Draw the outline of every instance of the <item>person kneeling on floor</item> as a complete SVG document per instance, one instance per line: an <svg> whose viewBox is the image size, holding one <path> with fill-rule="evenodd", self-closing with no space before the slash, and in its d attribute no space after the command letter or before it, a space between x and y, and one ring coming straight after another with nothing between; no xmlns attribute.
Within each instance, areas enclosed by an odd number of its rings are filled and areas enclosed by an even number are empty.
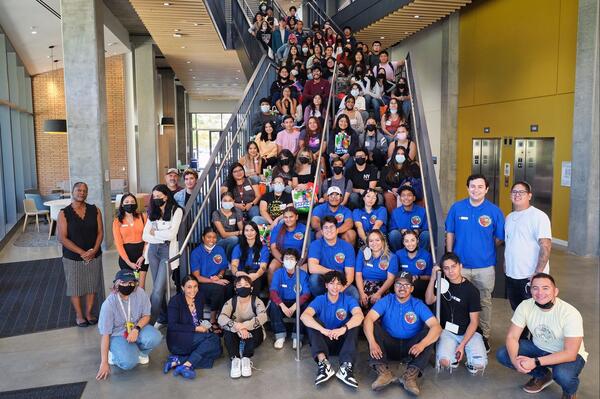
<svg viewBox="0 0 600 399"><path fill-rule="evenodd" d="M462 276L462 265L457 255L450 252L441 257L441 269L436 264L433 268L425 296L426 302L429 306L436 302L437 296L441 294L440 322L444 328L437 345L437 351L436 366L444 368L456 368L466 355L466 368L470 373L475 374L485 369L488 361L483 337L478 329L479 319L481 308L479 290L468 280ZM437 272L442 270L445 278L442 282L440 291L435 286Z"/></svg>
<svg viewBox="0 0 600 399"><path fill-rule="evenodd" d="M124 370L131 370L138 364L146 364L150 361L148 355L160 342L163 336L153 326L149 325L151 310L150 299L142 288L138 287L138 281L133 271L128 269L122 269L115 275L113 290L101 306L98 327L101 337L101 363L96 378L100 380L107 378L111 372L110 365L114 365Z"/></svg>
<svg viewBox="0 0 600 399"><path fill-rule="evenodd" d="M316 297L302 314L301 319L307 329L313 358L318 364L318 370L314 385L318 385L330 379L335 374L328 359L329 355L339 354L340 368L336 375L344 383L357 389L358 383L352 370L356 360L358 328L361 324L364 317L358 302L354 297L342 292L343 287L346 286L346 277L339 271L331 271L324 274L325 287L328 291L324 294Z"/></svg>
<svg viewBox="0 0 600 399"><path fill-rule="evenodd" d="M554 381L560 385L563 391L562 399L574 399L579 385L579 375L585 365L588 355L583 344L583 323L581 313L574 307L558 297L559 291L552 276L545 273L537 273L531 279L531 299L525 300L518 305L512 318L505 345L496 352L497 360L504 366L515 369L521 374L529 374L532 378L522 387L526 393L539 393ZM519 339L525 327L532 333L532 340Z"/></svg>
<svg viewBox="0 0 600 399"><path fill-rule="evenodd" d="M365 317L364 332L369 345L370 359L370 366L377 371L378 377L372 385L372 390L380 390L397 380L387 365L388 360L403 360L408 357L409 361L406 369L399 381L407 391L415 395L419 395L420 391L417 380L427 365L433 350L433 345L439 337L442 330L439 323L425 303L418 299L411 296L413 289L413 276L408 272L401 272L396 277L394 283L394 292L377 301L373 307Z"/></svg>
<svg viewBox="0 0 600 399"><path fill-rule="evenodd" d="M253 294L252 279L247 275L241 275L236 278L234 283L235 291L234 297L226 302L218 318L218 322L224 330L224 342L232 362L230 373L231 378L248 377L252 376L252 363L250 359L254 353L254 349L263 342L265 335L263 326L267 320L266 308L261 300Z"/></svg>
<svg viewBox="0 0 600 399"><path fill-rule="evenodd" d="M202 368L212 368L215 359L222 354L220 339L212 330L211 323L207 320L203 320L203 297L199 292L199 283L196 277L191 274L184 277L181 285L182 291L170 299L168 306L168 324L166 340L171 354L164 365L163 372L166 374L175 367L174 376L180 375L184 378L193 379L196 375L195 369Z"/></svg>

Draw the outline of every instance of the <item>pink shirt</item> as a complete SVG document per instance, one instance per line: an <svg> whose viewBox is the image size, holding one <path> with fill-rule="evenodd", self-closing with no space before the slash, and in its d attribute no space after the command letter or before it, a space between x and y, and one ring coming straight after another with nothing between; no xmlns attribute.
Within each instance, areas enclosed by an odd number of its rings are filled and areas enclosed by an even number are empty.
<svg viewBox="0 0 600 399"><path fill-rule="evenodd" d="M285 130L283 130L278 133L275 143L283 148L281 149L289 149L294 155L298 151L299 147L299 143L300 131L295 130L291 133L289 133Z"/></svg>

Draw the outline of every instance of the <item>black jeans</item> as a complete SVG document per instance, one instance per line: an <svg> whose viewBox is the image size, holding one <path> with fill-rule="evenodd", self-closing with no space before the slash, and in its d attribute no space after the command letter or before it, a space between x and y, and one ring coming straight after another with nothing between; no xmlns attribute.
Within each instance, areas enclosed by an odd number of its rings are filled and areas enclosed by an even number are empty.
<svg viewBox="0 0 600 399"><path fill-rule="evenodd" d="M210 307L211 311L215 311L220 312L225 302L233 296L233 284L222 285L214 283L200 283L200 293L202 296L205 304L206 304Z"/></svg>
<svg viewBox="0 0 600 399"><path fill-rule="evenodd" d="M240 357L240 343L243 341L244 343L243 354L242 352L241 357L252 357L255 349L263 342L263 331L261 327L257 328L257 329L249 331L252 336L245 340L241 339L238 334L230 331L224 331L224 343L231 359L235 357Z"/></svg>
<svg viewBox="0 0 600 399"><path fill-rule="evenodd" d="M506 288L507 296L509 300L512 310L514 311L522 301L532 298L531 297L530 291L526 291L526 287L529 282L529 278L521 279L515 279L505 276Z"/></svg>
<svg viewBox="0 0 600 399"><path fill-rule="evenodd" d="M421 341L427 334L429 330L425 325L421 331L411 338L405 339L399 339L392 337L377 321L374 325L374 334L376 342L380 347L383 354L382 359L375 359L370 356L369 364L373 367L382 364L387 364L389 360L394 360L401 361L409 357L408 366L413 366L417 368L422 372L432 356L434 344L427 346L416 358L409 354L410 348Z"/></svg>
<svg viewBox="0 0 600 399"><path fill-rule="evenodd" d="M273 302L269 306L269 316L271 323L271 327L274 333L276 339L281 338L285 338L287 334L287 330L283 319L286 317L280 307ZM304 304L300 305L300 315L305 310L309 303L305 302ZM300 339L305 331L304 324L300 321ZM296 301L284 301L283 302L287 307L291 307ZM294 321L293 326L293 332L292 337L296 339L296 324ZM291 317L295 318L295 314Z"/></svg>
<svg viewBox="0 0 600 399"><path fill-rule="evenodd" d="M330 355L339 355L339 360L340 364L347 362L354 364L356 359L357 349L358 328L353 328L349 330L335 341L323 335L318 331L309 327L307 330L310 342L311 352L314 359L318 362L318 354L323 353L328 359Z"/></svg>

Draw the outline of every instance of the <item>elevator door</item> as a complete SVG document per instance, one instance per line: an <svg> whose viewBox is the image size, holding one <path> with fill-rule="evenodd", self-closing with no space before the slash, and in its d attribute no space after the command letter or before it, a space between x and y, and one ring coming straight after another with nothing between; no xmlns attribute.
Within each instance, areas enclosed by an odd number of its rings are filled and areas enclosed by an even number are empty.
<svg viewBox="0 0 600 399"><path fill-rule="evenodd" d="M515 139L515 159L514 172L515 182L522 180L527 181L532 187L533 195L531 203L551 217L552 205L553 165L554 139L550 138L543 138L539 139Z"/></svg>
<svg viewBox="0 0 600 399"><path fill-rule="evenodd" d="M493 203L498 204L500 184L500 156L501 144L500 139L473 139L472 172L474 174L481 174L486 177L490 185L486 198Z"/></svg>

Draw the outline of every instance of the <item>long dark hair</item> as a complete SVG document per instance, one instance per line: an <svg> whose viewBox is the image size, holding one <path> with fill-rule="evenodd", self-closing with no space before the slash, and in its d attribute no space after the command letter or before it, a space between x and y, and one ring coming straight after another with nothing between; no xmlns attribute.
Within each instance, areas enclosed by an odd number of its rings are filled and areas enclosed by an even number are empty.
<svg viewBox="0 0 600 399"><path fill-rule="evenodd" d="M265 123L264 121L261 131L261 137L262 141L275 141L277 134L275 124L271 121L266 121ZM266 132L266 128L267 124L271 126L273 130L271 134L270 134Z"/></svg>
<svg viewBox="0 0 600 399"><path fill-rule="evenodd" d="M155 221L161 219L164 221L170 221L173 213L179 208L180 208L174 199L172 194L168 187L164 184L160 184L153 187L151 192L157 191L163 193L167 198L164 213L161 211L160 207L156 206L151 197L150 204L148 213L148 217L150 221Z"/></svg>
<svg viewBox="0 0 600 399"><path fill-rule="evenodd" d="M402 180L404 175L403 171L404 165L408 165L406 164L411 162L410 161L408 156L408 152L406 148L402 146L398 146L395 148L389 163L390 167L388 172L385 177L386 181L390 184L395 184ZM394 157L402 150L405 156L405 160L403 164L399 164ZM396 181L395 176L397 172L401 173L399 180L400 181Z"/></svg>
<svg viewBox="0 0 600 399"><path fill-rule="evenodd" d="M345 130L348 135L352 136L352 133L354 133L354 131L351 126L350 119L346 114L340 114L337 119L336 122L334 130L335 134L343 130L339 127L339 123L341 119L346 119L347 123L347 127Z"/></svg>
<svg viewBox="0 0 600 399"><path fill-rule="evenodd" d="M397 114L401 120L406 120L406 118L403 111L401 102L395 98L391 98L390 103L394 100L397 106ZM389 102L386 108L385 115L386 119L390 118L391 114L390 107L390 106Z"/></svg>
<svg viewBox="0 0 600 399"><path fill-rule="evenodd" d="M253 252L253 263L257 263L259 261L262 248L263 244L260 238L260 232L258 227L256 223L252 221L245 223L242 231L245 231L246 226L251 226L255 230L256 234L256 238L253 247L249 247L245 234L243 232L240 238L241 260L242 267L244 267L247 259L250 248L252 248Z"/></svg>
<svg viewBox="0 0 600 399"><path fill-rule="evenodd" d="M119 206L117 213L117 218L119 221L119 223L122 223L126 213L123 206L123 203L126 198L131 197L135 200L136 208L133 213L132 212L134 218L136 218L140 217L140 213L137 210L138 203L137 202L137 198L131 193L125 193L121 198Z"/></svg>
<svg viewBox="0 0 600 399"><path fill-rule="evenodd" d="M226 181L226 186L229 192L234 193L237 187L237 184L234 177L233 176L233 170L238 167L242 168L243 171L244 169L244 180L246 177L245 170L243 166L240 162L235 162L230 166L228 175Z"/></svg>
<svg viewBox="0 0 600 399"><path fill-rule="evenodd" d="M281 252L284 250L283 246L283 242L287 229L287 227L284 222L281 222L282 224L280 229L275 239L276 246L279 251ZM300 216L297 210L294 206L288 206L284 211L282 214L283 215L286 213L290 212L296 215L296 216ZM296 222L297 226L298 222Z"/></svg>

